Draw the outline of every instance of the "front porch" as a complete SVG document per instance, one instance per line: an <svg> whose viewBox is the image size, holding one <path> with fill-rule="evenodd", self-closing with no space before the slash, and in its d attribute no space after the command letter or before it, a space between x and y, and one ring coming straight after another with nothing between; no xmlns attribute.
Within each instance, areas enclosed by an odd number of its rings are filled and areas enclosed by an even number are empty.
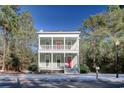
<svg viewBox="0 0 124 93"><path fill-rule="evenodd" d="M40 53L40 57L39 68L40 72L42 70L61 70L65 71L67 68L68 66L70 69L74 67L79 68L78 65L78 54L74 53L73 54L71 53L72 54L68 53L63 54L65 53Z"/></svg>

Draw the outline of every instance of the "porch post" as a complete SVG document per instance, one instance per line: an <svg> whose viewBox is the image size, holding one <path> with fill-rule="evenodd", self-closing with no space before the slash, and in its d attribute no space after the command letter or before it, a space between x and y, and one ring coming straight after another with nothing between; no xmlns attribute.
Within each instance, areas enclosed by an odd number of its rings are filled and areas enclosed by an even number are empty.
<svg viewBox="0 0 124 93"><path fill-rule="evenodd" d="M40 37L38 35L38 48L39 46L38 51L38 72L40 72L40 48L41 50L40 45Z"/></svg>
<svg viewBox="0 0 124 93"><path fill-rule="evenodd" d="M51 73L53 70L53 53L51 53ZM53 52L53 37L51 37L52 41L51 47Z"/></svg>
<svg viewBox="0 0 124 93"><path fill-rule="evenodd" d="M40 46L40 37L38 35L38 45L39 49L41 49Z"/></svg>
<svg viewBox="0 0 124 93"><path fill-rule="evenodd" d="M64 54L64 74L65 72L65 52Z"/></svg>
<svg viewBox="0 0 124 93"><path fill-rule="evenodd" d="M65 36L64 38L64 51L65 49Z"/></svg>
<svg viewBox="0 0 124 93"><path fill-rule="evenodd" d="M52 44L51 47L53 51L53 36L52 38Z"/></svg>
<svg viewBox="0 0 124 93"><path fill-rule="evenodd" d="M78 62L79 74L80 72L80 64L79 60L80 62L79 57L79 40L80 38L78 36L77 40L78 38L78 55L77 53Z"/></svg>
<svg viewBox="0 0 124 93"><path fill-rule="evenodd" d="M65 72L65 51L64 53L64 74ZM64 38L64 52L65 50L65 36Z"/></svg>
<svg viewBox="0 0 124 93"><path fill-rule="evenodd" d="M38 72L40 72L40 52L38 50Z"/></svg>
<svg viewBox="0 0 124 93"><path fill-rule="evenodd" d="M51 53L51 73L53 70L53 53Z"/></svg>
<svg viewBox="0 0 124 93"><path fill-rule="evenodd" d="M78 56L79 54L79 38L78 36L77 40L78 52Z"/></svg>

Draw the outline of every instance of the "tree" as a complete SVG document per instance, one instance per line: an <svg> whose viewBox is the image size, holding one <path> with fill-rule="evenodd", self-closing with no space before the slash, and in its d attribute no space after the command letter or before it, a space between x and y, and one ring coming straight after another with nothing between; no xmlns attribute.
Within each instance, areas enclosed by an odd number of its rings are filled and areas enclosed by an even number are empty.
<svg viewBox="0 0 124 93"><path fill-rule="evenodd" d="M3 37L4 35L3 40L3 63L2 70L5 70L5 63L6 55L7 53L5 52L7 52L6 49L8 45L8 38L9 34L13 31L16 31L17 26L18 28L17 20L18 22L18 18L16 14L16 5L15 7L13 6L0 6L0 12L1 10L0 15L0 26L2 27L3 31Z"/></svg>
<svg viewBox="0 0 124 93"><path fill-rule="evenodd" d="M25 63L26 62L30 63L31 59L30 57L34 56L33 55L34 44L36 40L35 30L33 26L33 23L32 18L29 12L22 12L24 13L19 12L20 8L19 6L0 6L0 27L2 28L3 38L3 63L2 70L9 70L21 71ZM28 54L29 53L31 54ZM32 56L29 56L30 55Z"/></svg>
<svg viewBox="0 0 124 93"><path fill-rule="evenodd" d="M88 42L90 43L88 44L92 47L90 47L92 52L90 53L92 53L91 57L93 58L93 67L95 68L97 66L96 63L97 58L96 57L98 53L98 47L96 46L98 46L97 42L98 44L100 37L101 39L100 35L101 37L100 33L97 32L99 31L95 31L102 27L106 25L105 22L104 17L103 19L104 15L105 14L100 14L95 16L91 16L86 20L85 20L83 24L84 30L85 31L87 32L87 36L84 36L88 38L86 39L87 38L83 39Z"/></svg>
<svg viewBox="0 0 124 93"><path fill-rule="evenodd" d="M90 41L90 43L89 45L91 46L89 50L93 50L95 52L88 53L91 51L87 51L86 54L89 53L89 57L85 56L87 59L91 59L89 60L93 62L88 62L90 63L94 62L103 67L103 62L104 64L105 62L110 69L109 65L112 66L114 66L115 60L115 42L118 40L123 44L124 39L124 31L123 33L124 27L124 10L119 8L118 6L109 6L108 10L105 12L91 16L83 22L83 33L86 32L87 32L87 35L82 36L83 41L88 42ZM122 51L123 49L123 45L121 45L120 48ZM85 47L84 51L86 49ZM121 54L123 54L122 52ZM107 62L109 63L106 63Z"/></svg>

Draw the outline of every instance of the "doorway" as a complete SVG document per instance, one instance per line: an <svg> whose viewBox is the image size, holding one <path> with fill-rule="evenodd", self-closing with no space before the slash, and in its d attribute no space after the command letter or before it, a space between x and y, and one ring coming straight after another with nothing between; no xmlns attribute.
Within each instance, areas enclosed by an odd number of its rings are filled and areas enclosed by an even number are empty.
<svg viewBox="0 0 124 93"><path fill-rule="evenodd" d="M49 67L50 65L50 55L46 55L45 57L46 67Z"/></svg>
<svg viewBox="0 0 124 93"><path fill-rule="evenodd" d="M61 56L59 55L56 56L57 67L60 67L61 61Z"/></svg>
<svg viewBox="0 0 124 93"><path fill-rule="evenodd" d="M72 66L72 56L68 56L67 59L68 68L71 68Z"/></svg>

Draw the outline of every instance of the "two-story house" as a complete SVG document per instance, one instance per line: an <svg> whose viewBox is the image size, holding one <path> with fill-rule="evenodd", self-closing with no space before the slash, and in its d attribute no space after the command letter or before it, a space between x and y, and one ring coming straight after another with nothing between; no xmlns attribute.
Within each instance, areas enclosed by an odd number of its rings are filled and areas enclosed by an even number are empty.
<svg viewBox="0 0 124 93"><path fill-rule="evenodd" d="M66 74L78 74L80 72L79 61L79 36L80 32L77 31L73 32L64 32L60 31L58 32L38 32L38 46L39 44L38 49L38 67L39 71L62 71Z"/></svg>

